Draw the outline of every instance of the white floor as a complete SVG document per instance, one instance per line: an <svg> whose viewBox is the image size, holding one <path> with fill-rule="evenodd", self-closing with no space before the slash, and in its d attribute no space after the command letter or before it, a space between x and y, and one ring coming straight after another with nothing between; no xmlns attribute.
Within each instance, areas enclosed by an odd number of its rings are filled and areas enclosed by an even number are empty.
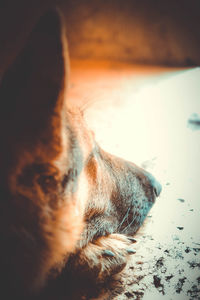
<svg viewBox="0 0 200 300"><path fill-rule="evenodd" d="M124 279L125 292L115 298L110 297L104 299L128 299L128 295L134 299L146 299L150 300L163 299L181 300L190 299L200 299L200 68L180 70L163 68L130 66L124 64L104 66L96 69L89 65L87 70L75 63L72 72L71 87L69 91L69 97L73 102L79 98L80 104L87 103L88 107L85 113L87 121L96 134L96 139L105 150L134 162L152 172L162 184L163 190L161 195L151 212L144 227L138 233L139 241L136 246L137 253L133 258L132 264L134 270L127 268L128 279L132 278L132 282L127 283L126 275Z"/></svg>

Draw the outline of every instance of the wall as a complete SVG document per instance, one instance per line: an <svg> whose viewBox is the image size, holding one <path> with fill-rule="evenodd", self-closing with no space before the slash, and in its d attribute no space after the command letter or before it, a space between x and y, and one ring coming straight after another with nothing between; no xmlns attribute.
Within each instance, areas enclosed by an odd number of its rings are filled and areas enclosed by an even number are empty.
<svg viewBox="0 0 200 300"><path fill-rule="evenodd" d="M67 27L67 35L69 42L70 55L75 58L104 59L110 59L152 64L160 64L181 66L190 65L200 65L200 0L194 0L110 0L34 0L2 0L0 3L0 77L12 62L16 55L20 50L37 20L51 5L55 6L59 3L61 9L65 16Z"/></svg>
<svg viewBox="0 0 200 300"><path fill-rule="evenodd" d="M166 1L162 0L125 0L98 0L94 1L84 0L76 0L69 3L62 1L62 7L66 17L67 29L71 56L82 58L89 58L125 60L136 62L155 64L180 65L200 65L200 0L170 0Z"/></svg>

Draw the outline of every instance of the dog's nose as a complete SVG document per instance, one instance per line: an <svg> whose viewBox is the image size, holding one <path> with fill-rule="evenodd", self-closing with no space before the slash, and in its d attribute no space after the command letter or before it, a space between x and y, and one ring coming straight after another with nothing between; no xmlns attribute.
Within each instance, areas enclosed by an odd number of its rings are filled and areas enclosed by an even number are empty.
<svg viewBox="0 0 200 300"><path fill-rule="evenodd" d="M162 185L155 179L155 180L152 185L154 189L155 193L157 197L161 194L162 189Z"/></svg>
<svg viewBox="0 0 200 300"><path fill-rule="evenodd" d="M157 197L159 196L162 190L162 185L157 181L153 175L147 172L145 175L146 175L149 181L151 186L152 186Z"/></svg>

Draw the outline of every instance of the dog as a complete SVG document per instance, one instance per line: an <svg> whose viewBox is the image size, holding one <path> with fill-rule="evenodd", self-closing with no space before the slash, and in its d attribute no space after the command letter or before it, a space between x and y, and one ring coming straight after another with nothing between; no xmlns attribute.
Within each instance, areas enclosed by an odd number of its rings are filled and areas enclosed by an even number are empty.
<svg viewBox="0 0 200 300"><path fill-rule="evenodd" d="M0 239L1 243L0 254L1 284L5 299L12 299L16 295L26 298L41 291L51 277L59 275L65 269L74 274L92 279L97 282L103 282L108 278L122 271L130 255L135 253L132 245L135 241L132 236L136 233L161 190L161 186L152 175L134 164L103 151L95 141L94 134L87 128L82 111L67 104L67 94L69 62L65 28L60 12L51 9L38 22L23 48L2 78L0 88L1 109L0 116L1 145L0 150Z"/></svg>

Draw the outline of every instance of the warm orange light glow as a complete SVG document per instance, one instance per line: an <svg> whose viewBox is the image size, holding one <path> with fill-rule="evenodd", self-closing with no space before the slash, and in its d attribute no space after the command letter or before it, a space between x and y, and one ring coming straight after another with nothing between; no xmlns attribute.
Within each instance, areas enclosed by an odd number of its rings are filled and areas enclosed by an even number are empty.
<svg viewBox="0 0 200 300"><path fill-rule="evenodd" d="M133 93L146 82L152 82L155 80L159 79L159 75L163 75L175 71L180 70L180 68L173 68L158 66L137 65L133 64L114 61L102 60L72 60L71 63L70 86L68 100L79 105L84 105L84 103L90 103L100 101L106 101L107 105L117 100L117 102L125 101L124 92L127 97L127 90L129 94Z"/></svg>

